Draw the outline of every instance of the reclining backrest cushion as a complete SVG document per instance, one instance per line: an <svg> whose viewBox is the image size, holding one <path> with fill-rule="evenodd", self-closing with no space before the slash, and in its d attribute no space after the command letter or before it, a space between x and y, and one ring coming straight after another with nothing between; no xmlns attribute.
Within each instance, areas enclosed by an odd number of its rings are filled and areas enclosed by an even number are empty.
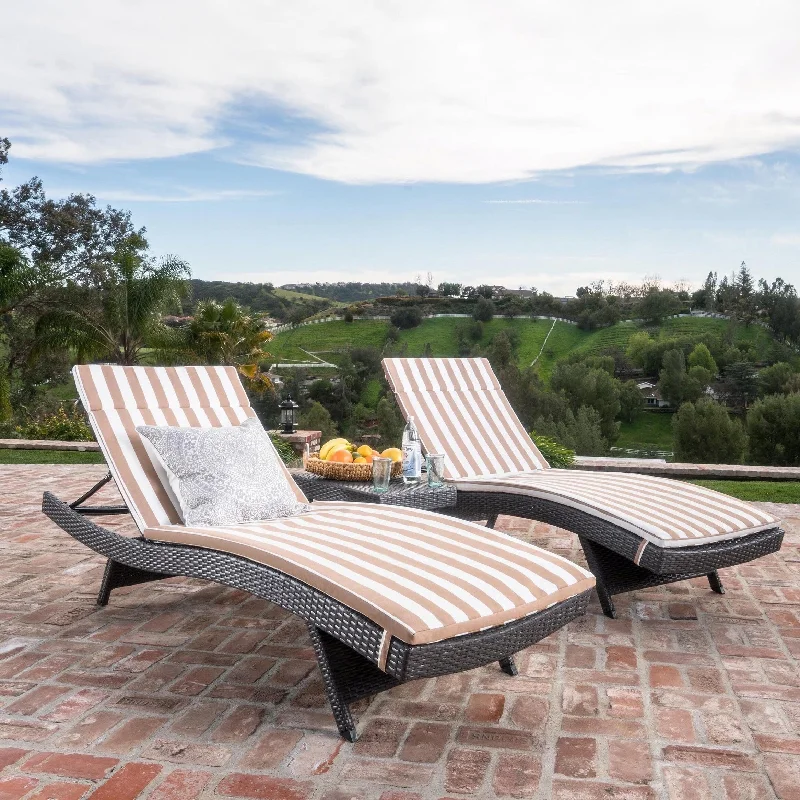
<svg viewBox="0 0 800 800"><path fill-rule="evenodd" d="M248 401L235 367L125 367L113 365L83 365L74 367L73 374L79 394L115 481L139 529L168 524L180 524L181 520L164 468L134 428L138 425L162 425L185 427L217 427L237 425L256 415ZM306 498L286 470L287 476L300 502L306 502Z"/></svg>
<svg viewBox="0 0 800 800"><path fill-rule="evenodd" d="M385 373L406 419L413 415L425 452L446 454L445 477L451 479L544 469L549 467L509 403L488 361L483 358L390 358L383 361Z"/></svg>

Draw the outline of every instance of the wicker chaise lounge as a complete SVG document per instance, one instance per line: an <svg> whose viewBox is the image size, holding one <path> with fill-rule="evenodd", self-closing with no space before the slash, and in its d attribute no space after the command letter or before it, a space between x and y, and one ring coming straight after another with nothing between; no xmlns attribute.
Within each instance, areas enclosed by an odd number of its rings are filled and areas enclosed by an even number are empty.
<svg viewBox="0 0 800 800"><path fill-rule="evenodd" d="M386 376L406 417L413 415L426 451L447 454L445 477L457 486L457 505L452 513L464 519L487 520L490 528L500 513L551 523L577 534L597 583L598 596L606 616L616 616L611 595L705 575L715 593L725 592L716 569L747 562L780 549L783 537L778 520L757 507L691 484L643 475L550 469L511 407L487 359L448 358L442 359L391 358L383 361Z"/></svg>
<svg viewBox="0 0 800 800"><path fill-rule="evenodd" d="M567 560L473 523L420 510L351 503L314 503L304 514L226 527L187 528L181 522L167 476L157 458L151 459L135 426L218 427L237 425L254 415L234 368L195 367L177 368L95 366L76 366L73 376L110 470L108 476L75 502L68 504L46 492L42 510L67 533L109 559L97 602L104 606L112 589L173 576L201 577L250 592L306 619L337 726L344 737L354 742L357 733L349 709L350 702L414 679L457 672L496 662L509 674L517 674L512 656L584 613L595 581L590 574ZM121 513L131 512L141 534L128 537L91 523L85 515ZM113 477L127 506L105 507L84 505L88 498ZM298 500L306 500L292 480Z"/></svg>

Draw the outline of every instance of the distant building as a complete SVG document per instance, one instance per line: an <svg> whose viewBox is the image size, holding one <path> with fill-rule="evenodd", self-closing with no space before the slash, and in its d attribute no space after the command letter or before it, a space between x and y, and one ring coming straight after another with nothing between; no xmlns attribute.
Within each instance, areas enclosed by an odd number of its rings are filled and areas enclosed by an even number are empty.
<svg viewBox="0 0 800 800"><path fill-rule="evenodd" d="M644 405L648 408L660 409L670 407L671 403L662 397L658 389L656 384L650 381L643 381L636 384L642 394Z"/></svg>

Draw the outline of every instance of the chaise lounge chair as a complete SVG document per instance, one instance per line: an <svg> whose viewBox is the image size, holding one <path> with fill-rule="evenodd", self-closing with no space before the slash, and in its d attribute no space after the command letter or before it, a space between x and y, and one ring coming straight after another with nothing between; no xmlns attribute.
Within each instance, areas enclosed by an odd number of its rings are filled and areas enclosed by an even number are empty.
<svg viewBox="0 0 800 800"><path fill-rule="evenodd" d="M511 407L487 359L451 358L392 358L383 360L385 373L406 418L413 416L426 452L447 454L445 477L457 487L457 505L452 513L462 519L487 520L490 528L500 513L554 524L578 535L589 566L597 580L597 592L605 615L616 616L611 595L705 575L715 593L725 592L716 569L743 563L780 549L783 535L777 520L759 508L714 491L673 480L642 475L551 469Z"/></svg>
<svg viewBox="0 0 800 800"><path fill-rule="evenodd" d="M313 503L305 514L225 527L190 528L182 525L166 473L156 457L152 461L135 426L219 427L237 425L254 415L234 368L212 367L158 368L91 365L73 369L77 388L109 467L109 475L70 505L45 492L42 510L67 533L109 559L97 603L107 604L112 589L173 576L199 577L248 591L306 619L336 724L344 737L353 742L357 733L348 706L352 701L393 687L405 681L462 671L498 661L505 672L517 674L512 656L585 612L594 582L592 575L565 559L476 524L420 510L351 503ZM128 537L91 523L85 515L122 513L131 512L141 535ZM113 477L127 506L86 506L84 502ZM291 481L298 500L305 501L302 491Z"/></svg>

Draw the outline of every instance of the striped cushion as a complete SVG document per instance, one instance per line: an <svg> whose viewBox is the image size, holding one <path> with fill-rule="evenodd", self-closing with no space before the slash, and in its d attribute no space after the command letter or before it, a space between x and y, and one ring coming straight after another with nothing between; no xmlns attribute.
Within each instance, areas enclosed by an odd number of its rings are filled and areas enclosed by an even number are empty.
<svg viewBox="0 0 800 800"><path fill-rule="evenodd" d="M181 519L162 464L155 456L151 459L141 437L135 430L137 425L161 425L188 427L218 427L236 425L255 416L234 367L124 367L109 365L81 365L72 369L76 386L108 465L139 529L160 525L180 523ZM289 478L299 502L308 502L299 487Z"/></svg>
<svg viewBox="0 0 800 800"><path fill-rule="evenodd" d="M662 547L678 547L734 538L775 527L779 521L760 509L731 497L696 485L655 477L634 474L552 469L543 471L463 479L456 482L457 488L462 491L505 492L551 500L583 511L633 532L646 541Z"/></svg>
<svg viewBox="0 0 800 800"><path fill-rule="evenodd" d="M593 587L594 576L569 561L497 531L423 510L356 503L316 502L307 513L285 519L226 527L155 526L144 531L146 539L192 545L233 553L273 567L320 590L373 620L390 634L411 645L432 642L494 626L526 616Z"/></svg>
<svg viewBox="0 0 800 800"><path fill-rule="evenodd" d="M579 509L631 531L648 541L663 547L681 546L737 537L777 526L778 520L755 507L725 495L685 483L642 475L549 469L511 407L486 359L394 359L384 359L384 368L406 418L413 414L425 451L446 453L447 475L461 490L516 493L549 499Z"/></svg>
<svg viewBox="0 0 800 800"><path fill-rule="evenodd" d="M445 477L449 479L532 470L549 469L549 465L535 446L511 407L487 359L449 358L434 359L418 358L390 358L383 361L385 373L406 418L413 416L425 450L430 453L446 453Z"/></svg>

